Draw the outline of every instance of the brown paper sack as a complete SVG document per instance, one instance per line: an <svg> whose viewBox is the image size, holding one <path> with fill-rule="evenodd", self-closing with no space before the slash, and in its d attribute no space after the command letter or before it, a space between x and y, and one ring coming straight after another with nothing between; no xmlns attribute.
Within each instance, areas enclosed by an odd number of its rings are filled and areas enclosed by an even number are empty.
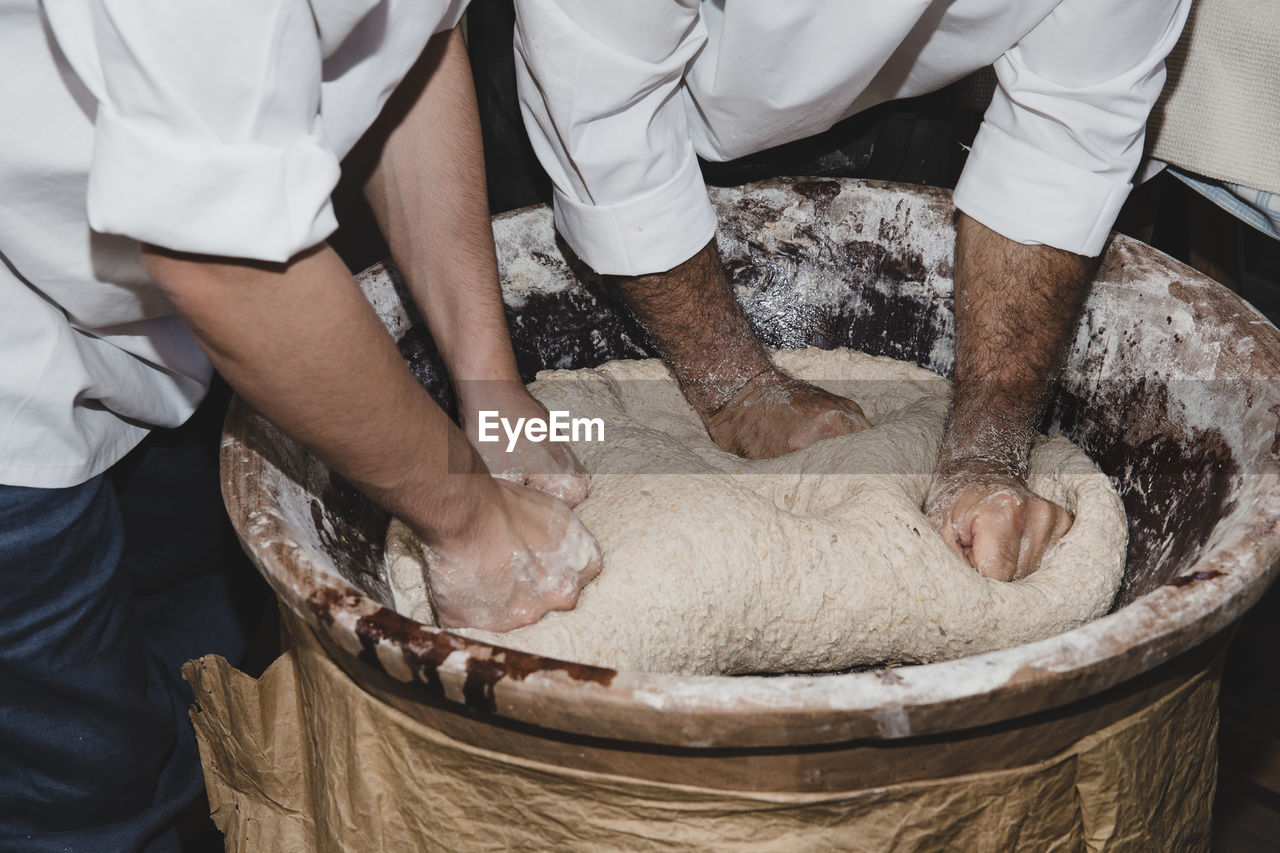
<svg viewBox="0 0 1280 853"><path fill-rule="evenodd" d="M328 657L309 629L293 621L293 646L256 681L212 655L183 668L200 704L192 710L213 818L234 853L328 853L332 851L808 851L1091 851L1206 850L1216 767L1217 676L1210 665L1139 711L1083 738L1047 760L1007 769L831 793L767 793L728 791L582 771L482 749L453 739L368 694Z"/></svg>

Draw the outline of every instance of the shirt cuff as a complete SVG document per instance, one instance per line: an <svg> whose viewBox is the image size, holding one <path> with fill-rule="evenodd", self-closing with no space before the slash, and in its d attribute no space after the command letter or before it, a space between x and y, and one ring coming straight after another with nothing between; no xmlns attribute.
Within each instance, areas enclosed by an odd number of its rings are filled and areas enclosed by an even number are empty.
<svg viewBox="0 0 1280 853"><path fill-rule="evenodd" d="M107 104L98 105L95 142L87 199L89 225L97 232L121 235L176 251L276 262L282 262L327 238L338 226L329 197L340 176L338 161L316 132L283 147L259 144L225 144L214 140L181 138L121 117Z"/></svg>
<svg viewBox="0 0 1280 853"><path fill-rule="evenodd" d="M690 151L676 175L662 185L629 200L611 205L592 205L573 199L557 189L554 194L555 223L564 238L583 261L598 273L606 275L642 275L667 271L692 257L714 237L717 221L694 152Z"/></svg>
<svg viewBox="0 0 1280 853"><path fill-rule="evenodd" d="M1008 238L1022 243L1047 245L1089 257L1100 254L1120 209L1133 186L1127 182L1118 182L1062 160L985 122L979 131L954 193L955 206L977 221Z"/></svg>

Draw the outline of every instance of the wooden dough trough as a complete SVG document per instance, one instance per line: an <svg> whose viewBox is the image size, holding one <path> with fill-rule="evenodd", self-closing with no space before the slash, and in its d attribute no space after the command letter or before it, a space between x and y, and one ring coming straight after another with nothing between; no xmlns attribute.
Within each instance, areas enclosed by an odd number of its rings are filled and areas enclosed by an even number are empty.
<svg viewBox="0 0 1280 853"><path fill-rule="evenodd" d="M1280 333L1236 295L1149 247L1117 235L1107 251L1046 425L1081 444L1117 482L1129 516L1130 540L1124 581L1111 614L1074 631L1033 644L945 663L838 674L758 677L688 677L607 670L512 652L423 626L394 613L381 559L388 516L238 400L229 413L222 454L225 497L239 537L286 607L310 628L338 665L369 694L462 744L548 765L710 789L785 793L843 791L1023 766L1048 759L1088 736L1141 712L1214 668L1230 628L1272 580L1280 544ZM847 346L949 372L952 365L952 208L947 191L861 181L785 180L712 191L721 218L720 249L741 300L762 339L772 347ZM542 368L576 368L650 354L643 337L555 236L550 211L540 206L497 217L494 226L515 348L526 379ZM379 264L359 278L419 379L446 405L452 404L435 352L393 271ZM1211 719L1190 749L1212 758ZM1201 775L1200 795L1212 790L1212 760Z"/></svg>

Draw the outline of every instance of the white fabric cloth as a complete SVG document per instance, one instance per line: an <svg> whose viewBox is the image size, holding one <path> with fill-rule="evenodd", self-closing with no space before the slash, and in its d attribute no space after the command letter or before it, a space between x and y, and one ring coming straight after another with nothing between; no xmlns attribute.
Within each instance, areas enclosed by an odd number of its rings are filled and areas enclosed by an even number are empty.
<svg viewBox="0 0 1280 853"><path fill-rule="evenodd" d="M1272 0L1197 0L1181 38L1169 56L1170 82L1151 115L1148 150L1153 156L1182 169L1229 184L1270 194L1272 201L1280 196L1280 74L1276 73L1280 55L1280 4ZM1263 222L1250 218L1251 223L1266 230Z"/></svg>
<svg viewBox="0 0 1280 853"><path fill-rule="evenodd" d="M42 487L74 486L110 467L154 427L176 426L186 420L205 393L212 369L168 302L147 278L139 261L139 240L178 250L280 262L326 238L337 226L328 197L339 176L338 162L367 129L433 33L455 26L467 0L221 0L215 3L124 0L0 0L0 299L0 483Z"/></svg>
<svg viewBox="0 0 1280 853"><path fill-rule="evenodd" d="M712 237L716 224L695 159L727 160L820 132L843 118L888 100L930 92L994 62L1000 83L954 196L963 211L1012 239L1094 255L1101 250L1141 156L1145 122L1164 82L1163 58L1177 41L1190 0L895 0L891 3L856 0L627 0L517 0L518 81L525 121L536 151L553 180L556 224L579 256L600 273L636 275L666 270L690 257Z"/></svg>

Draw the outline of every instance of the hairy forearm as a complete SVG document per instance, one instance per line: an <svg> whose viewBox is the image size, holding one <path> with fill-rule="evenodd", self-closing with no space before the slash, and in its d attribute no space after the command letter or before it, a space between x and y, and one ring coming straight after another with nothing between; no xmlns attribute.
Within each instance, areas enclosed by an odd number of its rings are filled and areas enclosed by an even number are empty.
<svg viewBox="0 0 1280 853"><path fill-rule="evenodd" d="M729 285L713 240L691 259L664 273L632 277L614 277L609 280L619 289L629 308L657 345L663 358L670 364L689 402L703 415L715 413L752 379L773 367L767 354L757 341Z"/></svg>
<svg viewBox="0 0 1280 853"><path fill-rule="evenodd" d="M278 266L172 253L150 248L143 252L148 271L170 298L217 368L242 398L384 507L420 527L426 518L433 527L419 531L427 535L449 535L467 524L467 514L488 486L488 476L449 476L456 472L487 473L463 437L415 380L340 259L325 245Z"/></svg>
<svg viewBox="0 0 1280 853"><path fill-rule="evenodd" d="M956 361L952 410L948 419L940 463L944 475L950 468L989 469L1023 478L1034 432L1046 408L1050 386L1068 347L1097 261L1047 246L1019 244L961 214L956 239Z"/></svg>
<svg viewBox="0 0 1280 853"><path fill-rule="evenodd" d="M488 208L480 131L471 72L462 38L457 30L437 35L393 96L366 142L373 161L364 191L403 277L456 381L516 378L516 372L500 296Z"/></svg>
<svg viewBox="0 0 1280 853"><path fill-rule="evenodd" d="M686 398L696 410L713 441L725 451L752 458L775 457L797 450L819 440L863 429L870 425L858 404L796 379L774 367L769 354L756 338L728 280L713 239L689 260L662 274L610 278L673 372Z"/></svg>

